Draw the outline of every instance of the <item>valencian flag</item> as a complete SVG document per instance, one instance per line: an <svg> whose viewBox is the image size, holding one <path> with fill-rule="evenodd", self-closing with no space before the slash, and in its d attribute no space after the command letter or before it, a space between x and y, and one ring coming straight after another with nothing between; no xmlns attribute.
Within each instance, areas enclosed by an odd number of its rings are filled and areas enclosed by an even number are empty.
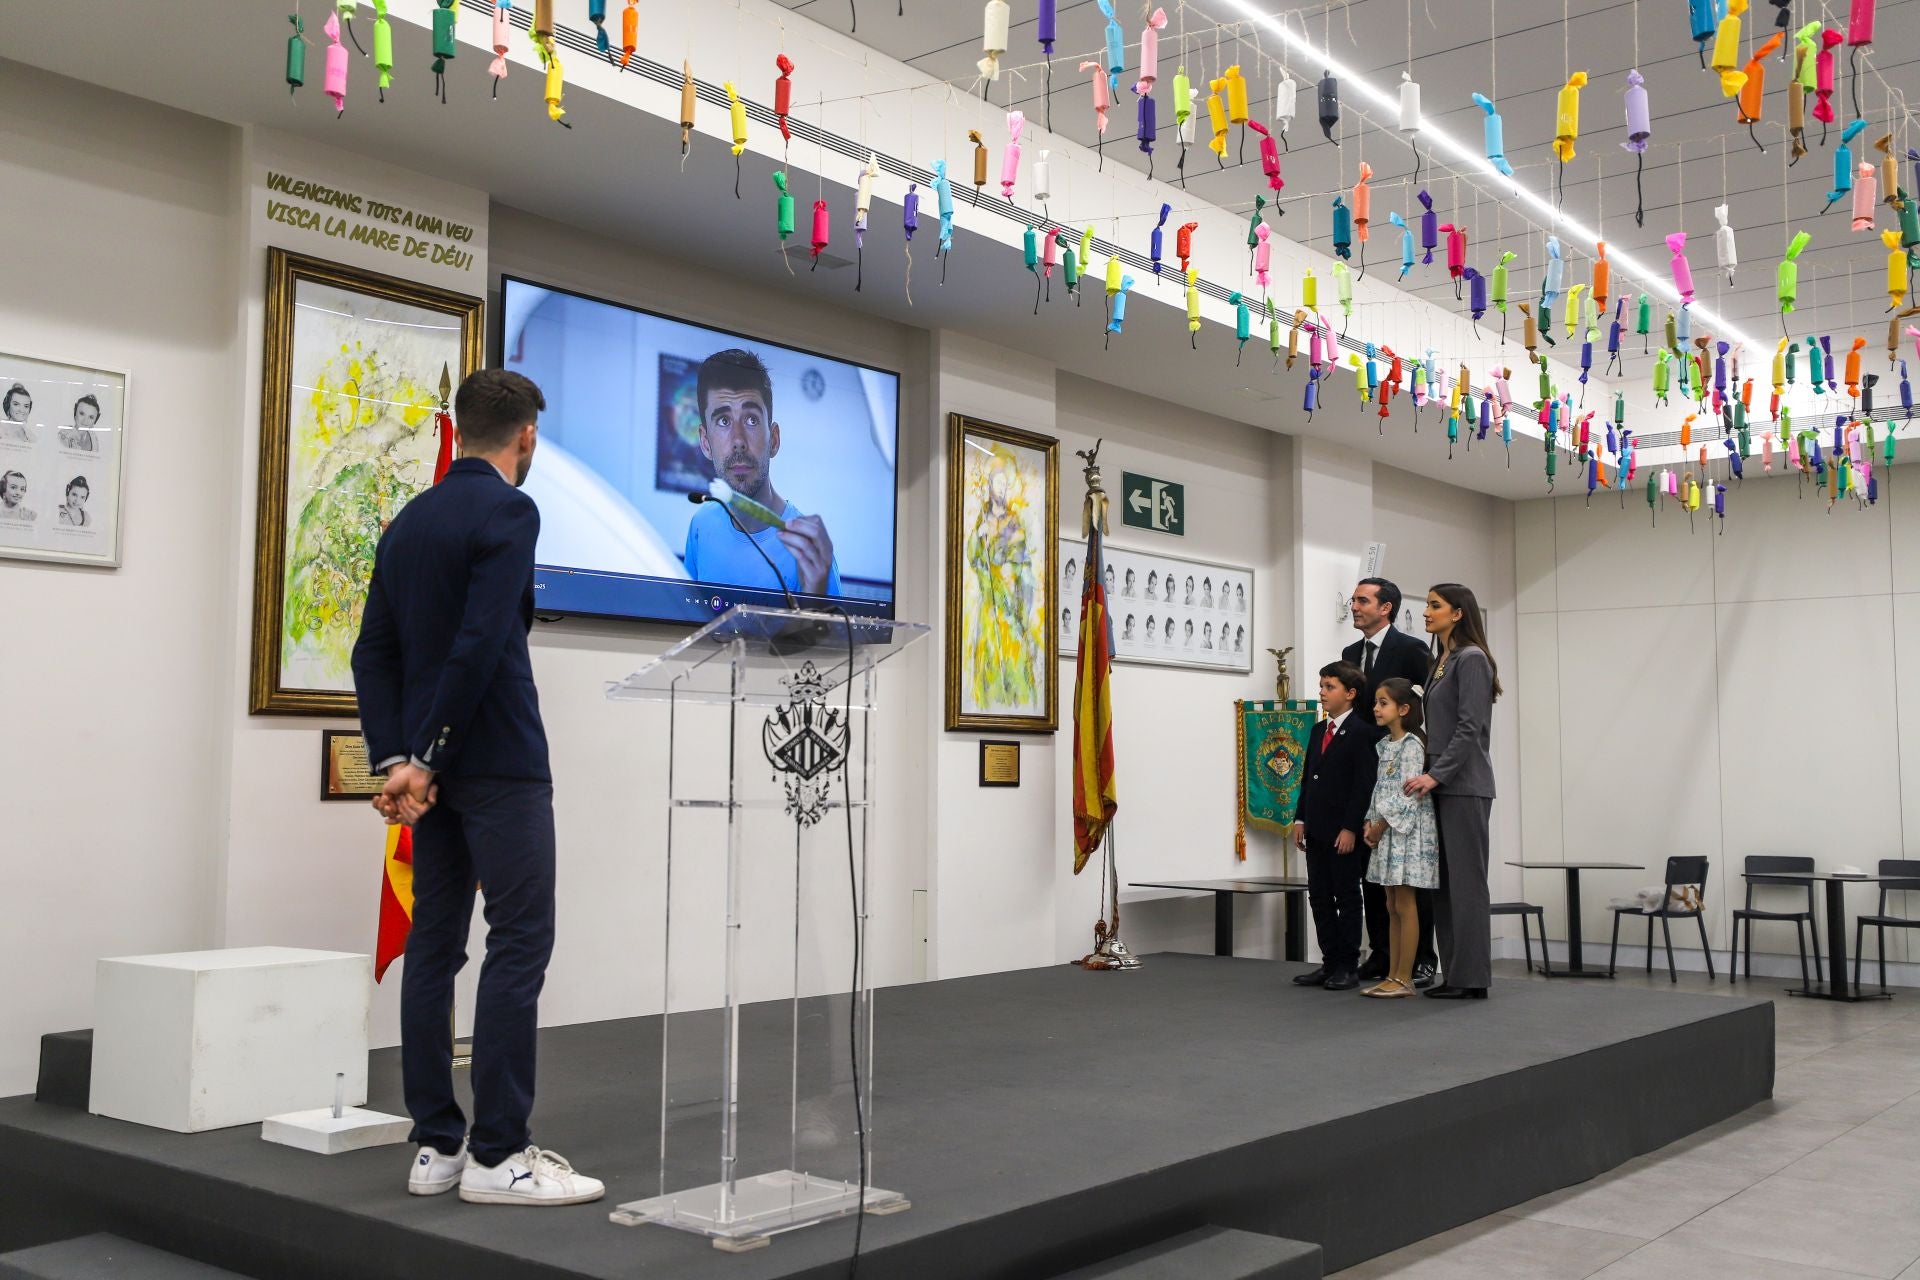
<svg viewBox="0 0 1920 1280"><path fill-rule="evenodd" d="M1113 741L1110 681L1113 652L1112 626L1105 589L1101 530L1096 519L1089 531L1083 590L1074 701L1073 778L1074 872L1078 874L1103 840L1118 808Z"/></svg>
<svg viewBox="0 0 1920 1280"><path fill-rule="evenodd" d="M410 828L398 824L388 826L381 890L375 957L375 980L379 983L391 961L403 955L410 930L414 903L412 837ZM447 408L452 389L450 370L444 364L440 388L440 406L433 418L438 439L433 484L439 484L451 466L454 444L453 420Z"/></svg>

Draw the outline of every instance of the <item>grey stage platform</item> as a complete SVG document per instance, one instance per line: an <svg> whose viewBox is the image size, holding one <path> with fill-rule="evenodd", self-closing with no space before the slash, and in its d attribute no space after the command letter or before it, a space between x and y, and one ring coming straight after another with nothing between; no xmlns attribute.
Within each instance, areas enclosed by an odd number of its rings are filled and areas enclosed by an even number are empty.
<svg viewBox="0 0 1920 1280"><path fill-rule="evenodd" d="M881 1184L911 1196L910 1212L866 1220L862 1277L1047 1278L1210 1224L1321 1244L1328 1272L1598 1173L1768 1098L1775 1065L1770 1003L1558 983L1499 983L1488 1002L1376 1001L1290 985L1298 963L1157 954L1138 973L1096 974L1065 966L902 987L879 992L876 1160ZM323 1158L260 1142L256 1126L199 1135L168 1134L22 1098L0 1101L0 1148L35 1177L10 1191L0 1250L103 1229L253 1276L414 1280L426 1258L439 1275L776 1280L844 1275L851 1222L810 1227L749 1255L725 1256L694 1235L608 1223L612 1204L653 1193L659 1021L645 1017L543 1031L537 1138L610 1184L604 1203L560 1210L493 1209L404 1195L405 1147ZM399 1111L397 1054L373 1055L371 1106ZM806 1005L824 1044L845 1044L844 999ZM825 1140L850 1141L850 1115ZM748 1016L787 1017L784 1004Z"/></svg>

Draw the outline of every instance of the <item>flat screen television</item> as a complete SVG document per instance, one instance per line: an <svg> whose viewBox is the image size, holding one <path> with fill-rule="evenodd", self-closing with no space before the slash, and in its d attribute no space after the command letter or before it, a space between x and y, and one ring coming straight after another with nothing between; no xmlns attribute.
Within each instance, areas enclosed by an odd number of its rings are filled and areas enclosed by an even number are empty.
<svg viewBox="0 0 1920 1280"><path fill-rule="evenodd" d="M502 277L499 363L536 381L545 396L538 447L525 488L539 505L542 527L536 553L537 612L676 622L707 622L736 603L783 605L790 591L803 609L835 604L854 615L894 617L899 374L509 277Z"/></svg>

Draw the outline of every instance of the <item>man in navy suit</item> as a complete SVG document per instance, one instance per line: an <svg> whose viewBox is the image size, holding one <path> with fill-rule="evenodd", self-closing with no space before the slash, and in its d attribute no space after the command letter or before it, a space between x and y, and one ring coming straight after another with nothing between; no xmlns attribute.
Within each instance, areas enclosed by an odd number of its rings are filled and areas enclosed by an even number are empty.
<svg viewBox="0 0 1920 1280"><path fill-rule="evenodd" d="M1425 687L1433 660L1427 644L1395 626L1403 594L1393 581L1375 577L1361 580L1350 598L1352 624L1362 637L1342 651L1343 659L1362 671L1363 685L1357 710L1377 740L1387 732L1372 721L1373 697L1381 681L1399 677L1418 687ZM1384 978L1388 971L1389 920L1384 888L1367 880L1363 885L1367 937L1371 950L1359 976L1364 980ZM1413 977L1417 989L1432 987L1436 979L1437 955L1434 944L1434 890L1415 889L1419 925Z"/></svg>
<svg viewBox="0 0 1920 1280"><path fill-rule="evenodd" d="M1315 726L1309 741L1295 820L1295 840L1305 852L1309 883L1309 899L1322 958L1322 968L1293 978L1294 984L1338 991L1357 988L1363 910L1361 885L1371 854L1361 838L1372 795L1378 758L1371 721L1355 708L1364 681L1359 670L1343 660L1321 668L1319 681L1320 703L1328 717Z"/></svg>
<svg viewBox="0 0 1920 1280"><path fill-rule="evenodd" d="M409 1178L410 1193L430 1196L458 1187L463 1201L558 1206L598 1199L605 1187L531 1142L538 1000L554 939L555 849L551 772L529 654L538 509L519 488L530 470L544 396L525 376L495 368L474 373L461 384L454 403L459 456L440 481L403 507L380 540L352 665L368 756L387 780L374 805L387 819L414 827L414 905L402 985L403 1084L418 1151ZM478 987L472 1078L475 1116L470 1132L451 1085L451 1019L454 977L463 966L476 884L484 886L488 941Z"/></svg>

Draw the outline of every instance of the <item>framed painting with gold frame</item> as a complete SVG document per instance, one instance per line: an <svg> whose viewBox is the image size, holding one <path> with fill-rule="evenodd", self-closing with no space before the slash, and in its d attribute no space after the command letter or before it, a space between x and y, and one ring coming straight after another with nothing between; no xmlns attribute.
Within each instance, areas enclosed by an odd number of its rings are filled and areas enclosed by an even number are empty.
<svg viewBox="0 0 1920 1280"><path fill-rule="evenodd" d="M1059 625L1056 602L1059 454L1057 439L956 414L950 416L946 548L945 729L1046 733L1057 730Z"/></svg>
<svg viewBox="0 0 1920 1280"><path fill-rule="evenodd" d="M435 412L441 407L443 376L454 385L483 361L482 299L273 248L268 258L249 713L350 717L357 714L349 658L358 632L377 540L398 509L431 482L437 451Z"/></svg>

